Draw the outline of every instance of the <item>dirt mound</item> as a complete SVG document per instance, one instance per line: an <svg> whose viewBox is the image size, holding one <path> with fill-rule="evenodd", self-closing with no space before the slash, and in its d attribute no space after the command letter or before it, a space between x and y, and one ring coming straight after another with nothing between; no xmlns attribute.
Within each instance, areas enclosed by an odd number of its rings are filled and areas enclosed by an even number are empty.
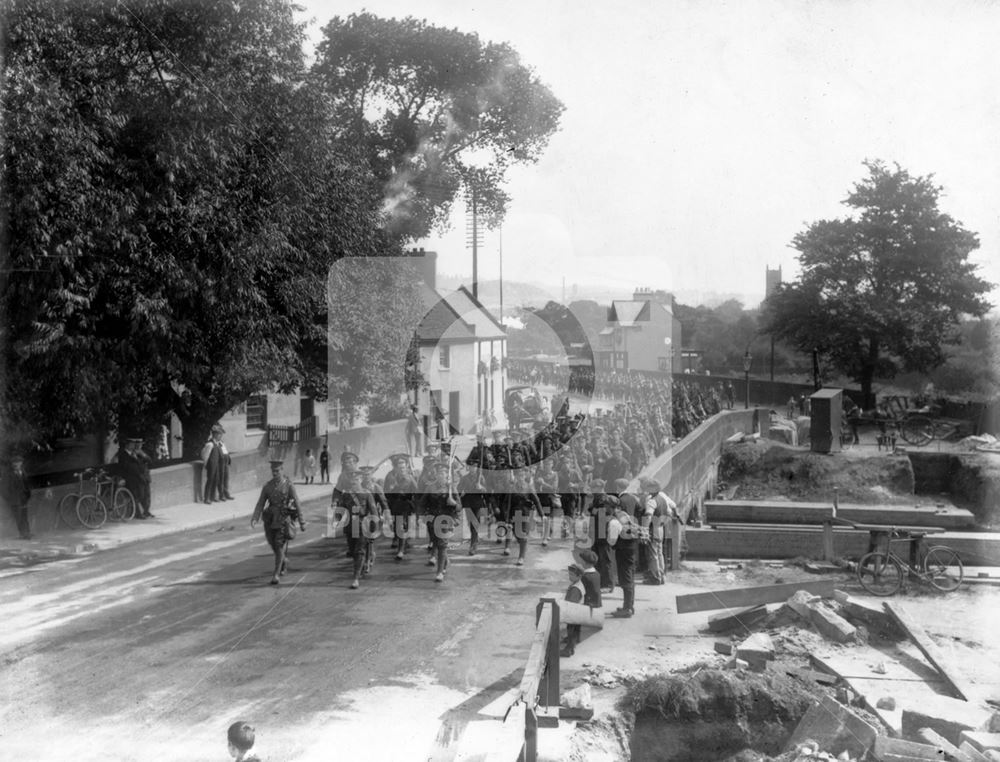
<svg viewBox="0 0 1000 762"><path fill-rule="evenodd" d="M835 491L842 502L868 504L914 503L914 470L908 458L896 455L884 454L860 458L848 453L821 454L789 447L766 440L729 444L723 450L719 470L720 480L738 487L732 495L732 499L759 499L783 497L789 500L825 502L832 500Z"/></svg>
<svg viewBox="0 0 1000 762"><path fill-rule="evenodd" d="M717 669L698 669L690 674L676 674L651 677L634 685L623 700L623 706L635 714L635 725L631 740L631 752L634 762L645 760L681 760L714 762L745 749L751 748L764 754L778 754L811 703L810 694L805 686L782 674L725 671Z"/></svg>

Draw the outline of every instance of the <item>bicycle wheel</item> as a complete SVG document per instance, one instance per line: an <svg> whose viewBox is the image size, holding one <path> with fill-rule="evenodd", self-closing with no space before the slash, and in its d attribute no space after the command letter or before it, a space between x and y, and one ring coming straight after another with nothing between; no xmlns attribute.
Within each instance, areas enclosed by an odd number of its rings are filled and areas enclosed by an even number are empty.
<svg viewBox="0 0 1000 762"><path fill-rule="evenodd" d="M881 596L889 596L895 594L901 588L903 579L903 571L898 561L894 558L882 552L872 552L863 556L858 563L857 570L858 579L862 587L872 595Z"/></svg>
<svg viewBox="0 0 1000 762"><path fill-rule="evenodd" d="M79 493L69 493L61 498L58 507L60 520L69 528L78 528L80 525L79 519L77 515L76 508L79 497Z"/></svg>
<svg viewBox="0 0 1000 762"><path fill-rule="evenodd" d="M912 416L903 421L901 428L901 436L908 443L915 446L922 446L928 444L934 438L934 428L931 420L923 416Z"/></svg>
<svg viewBox="0 0 1000 762"><path fill-rule="evenodd" d="M82 495L76 505L76 512L81 524L86 527L92 529L101 528L107 519L108 514L107 509L103 501L93 495Z"/></svg>
<svg viewBox="0 0 1000 762"><path fill-rule="evenodd" d="M119 488L115 493L113 500L113 512L120 517L121 520L126 522L134 518L136 511L136 502L132 493L126 488Z"/></svg>
<svg viewBox="0 0 1000 762"><path fill-rule="evenodd" d="M927 581L937 589L946 592L950 592L958 588L962 581L964 575L963 564L957 552L945 546L933 546L925 554L923 566Z"/></svg>

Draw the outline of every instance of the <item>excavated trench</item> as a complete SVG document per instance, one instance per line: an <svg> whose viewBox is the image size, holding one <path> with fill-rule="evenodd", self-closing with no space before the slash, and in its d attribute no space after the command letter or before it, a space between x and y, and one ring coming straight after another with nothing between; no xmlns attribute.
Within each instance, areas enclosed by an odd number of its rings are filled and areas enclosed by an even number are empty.
<svg viewBox="0 0 1000 762"><path fill-rule="evenodd" d="M718 762L729 759L761 759L780 755L800 720L810 706L810 694L804 685L782 674L710 669L699 669L691 672L651 677L633 686L625 700L636 719L630 741L631 759L635 762Z"/></svg>

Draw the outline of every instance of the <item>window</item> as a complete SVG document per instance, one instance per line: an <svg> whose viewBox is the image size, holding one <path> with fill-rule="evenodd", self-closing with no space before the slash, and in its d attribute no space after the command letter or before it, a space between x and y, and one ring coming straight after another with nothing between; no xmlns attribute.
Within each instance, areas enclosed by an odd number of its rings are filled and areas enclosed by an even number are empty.
<svg viewBox="0 0 1000 762"><path fill-rule="evenodd" d="M249 430L253 429L264 430L267 426L267 394L252 395L247 401L246 406L246 428Z"/></svg>
<svg viewBox="0 0 1000 762"><path fill-rule="evenodd" d="M439 345L439 367L442 369L450 369L450 345L443 345Z"/></svg>

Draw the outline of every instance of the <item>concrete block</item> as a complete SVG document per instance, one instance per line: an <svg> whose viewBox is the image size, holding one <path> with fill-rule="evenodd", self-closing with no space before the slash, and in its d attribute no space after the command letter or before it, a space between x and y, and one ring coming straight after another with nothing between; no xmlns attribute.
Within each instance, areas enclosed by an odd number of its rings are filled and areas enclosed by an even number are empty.
<svg viewBox="0 0 1000 762"><path fill-rule="evenodd" d="M920 702L919 706L908 706L903 708L901 729L903 737L914 738L921 728L930 728L956 746L961 744L963 731L974 732L987 718L988 713L975 704L945 696L935 696Z"/></svg>
<svg viewBox="0 0 1000 762"><path fill-rule="evenodd" d="M801 744L810 739L816 741L821 749L830 754L836 755L846 750L853 758L864 758L875 743L878 736L877 730L848 708L838 703L828 696L824 695L817 704L810 708L802 718L785 747L786 751L798 748Z"/></svg>
<svg viewBox="0 0 1000 762"><path fill-rule="evenodd" d="M736 651L736 656L749 662L758 661L766 661L774 659L775 651L774 645L769 635L765 633L754 633L737 646Z"/></svg>
<svg viewBox="0 0 1000 762"><path fill-rule="evenodd" d="M918 741L936 747L941 755L943 759L950 759L956 762L972 762L972 760L957 747L949 742L933 730L929 728L922 728L918 733Z"/></svg>
<svg viewBox="0 0 1000 762"><path fill-rule="evenodd" d="M714 648L715 652L720 654L727 655L732 655L733 651L733 646L730 642L716 641L714 644Z"/></svg>
<svg viewBox="0 0 1000 762"><path fill-rule="evenodd" d="M978 730L986 732L995 733L1000 732L1000 712L993 712L989 718Z"/></svg>
<svg viewBox="0 0 1000 762"><path fill-rule="evenodd" d="M729 670L745 669L749 669L749 664L744 660L734 657L726 663L725 668Z"/></svg>
<svg viewBox="0 0 1000 762"><path fill-rule="evenodd" d="M890 738L886 736L878 736L874 742L873 753L874 758L883 762L915 762L921 760L932 760L939 761L943 759L936 746L899 739Z"/></svg>
<svg viewBox="0 0 1000 762"><path fill-rule="evenodd" d="M798 614L802 619L810 620L810 605L819 600L819 597L803 590L799 590L786 601L786 604Z"/></svg>
<svg viewBox="0 0 1000 762"><path fill-rule="evenodd" d="M849 596L845 596L846 600L838 600L841 613L848 621L864 624L869 630L876 631L888 636L899 639L906 636L888 614L883 609L870 606Z"/></svg>
<svg viewBox="0 0 1000 762"><path fill-rule="evenodd" d="M958 745L966 741L977 750L984 753L990 750L1000 751L1000 733L993 733L975 730L967 730L961 732L959 735Z"/></svg>
<svg viewBox="0 0 1000 762"><path fill-rule="evenodd" d="M822 604L814 604L809 607L810 615L810 620L823 636L835 642L842 643L854 640L856 633L856 628L841 616Z"/></svg>
<svg viewBox="0 0 1000 762"><path fill-rule="evenodd" d="M963 741L963 743L959 746L959 750L972 762L988 762L988 758L983 753L976 749L967 741Z"/></svg>
<svg viewBox="0 0 1000 762"><path fill-rule="evenodd" d="M876 701L876 708L891 711L896 710L896 699L890 696L883 696Z"/></svg>

